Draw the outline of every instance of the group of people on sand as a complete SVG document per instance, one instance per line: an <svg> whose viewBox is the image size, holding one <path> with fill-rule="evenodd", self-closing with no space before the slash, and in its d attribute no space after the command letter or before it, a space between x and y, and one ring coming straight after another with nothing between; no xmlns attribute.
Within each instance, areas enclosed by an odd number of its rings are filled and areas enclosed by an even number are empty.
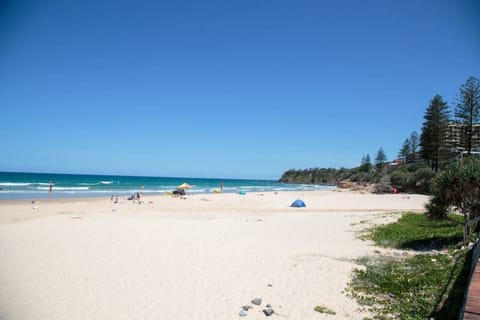
<svg viewBox="0 0 480 320"><path fill-rule="evenodd" d="M138 192L133 195L127 198L127 200L132 200L134 204L136 200L137 201L139 202L137 203L141 203L141 193Z"/></svg>
<svg viewBox="0 0 480 320"><path fill-rule="evenodd" d="M127 200L133 200L133 202L138 201L140 203L141 203L140 198L141 200L141 193L138 192L127 198ZM112 195L111 198L111 202L116 203L118 203L118 195Z"/></svg>

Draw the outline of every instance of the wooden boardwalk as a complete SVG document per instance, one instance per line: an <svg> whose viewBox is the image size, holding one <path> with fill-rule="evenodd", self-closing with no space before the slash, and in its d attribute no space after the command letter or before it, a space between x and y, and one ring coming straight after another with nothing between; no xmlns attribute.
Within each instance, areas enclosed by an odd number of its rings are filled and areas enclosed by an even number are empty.
<svg viewBox="0 0 480 320"><path fill-rule="evenodd" d="M468 290L463 317L464 320L480 320L480 260L477 259L473 274L472 275L470 284Z"/></svg>

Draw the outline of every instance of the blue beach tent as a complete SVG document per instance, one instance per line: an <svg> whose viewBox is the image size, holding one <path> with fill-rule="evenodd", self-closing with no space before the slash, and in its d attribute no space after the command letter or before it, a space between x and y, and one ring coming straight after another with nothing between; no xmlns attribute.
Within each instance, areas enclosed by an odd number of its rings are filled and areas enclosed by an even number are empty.
<svg viewBox="0 0 480 320"><path fill-rule="evenodd" d="M295 200L291 205L291 207L306 207L306 206L303 200L299 199Z"/></svg>

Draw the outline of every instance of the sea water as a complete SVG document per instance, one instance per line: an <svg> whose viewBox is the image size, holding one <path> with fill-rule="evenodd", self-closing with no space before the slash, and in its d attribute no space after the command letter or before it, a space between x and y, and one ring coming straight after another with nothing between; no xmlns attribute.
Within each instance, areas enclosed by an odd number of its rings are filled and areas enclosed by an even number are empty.
<svg viewBox="0 0 480 320"><path fill-rule="evenodd" d="M129 196L139 192L147 195L162 194L174 190L183 183L187 183L193 187L186 192L190 194L203 194L214 193L223 183L223 193L254 192L312 190L330 189L334 187L329 186L294 184L286 184L273 180L239 179L204 178L164 177L125 176L103 175L65 174L35 173L0 172L0 199L21 199L58 197L98 197L102 196L109 197L113 195L124 196Z"/></svg>

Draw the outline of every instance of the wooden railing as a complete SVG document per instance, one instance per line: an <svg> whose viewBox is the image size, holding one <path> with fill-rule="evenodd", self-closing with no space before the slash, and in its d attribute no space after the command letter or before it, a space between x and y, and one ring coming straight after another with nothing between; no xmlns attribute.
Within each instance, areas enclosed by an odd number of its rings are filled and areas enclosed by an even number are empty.
<svg viewBox="0 0 480 320"><path fill-rule="evenodd" d="M480 320L480 263L479 259L480 253L480 242L478 239L473 249L471 269L469 280L466 288L463 305L461 310L459 314L459 320Z"/></svg>

